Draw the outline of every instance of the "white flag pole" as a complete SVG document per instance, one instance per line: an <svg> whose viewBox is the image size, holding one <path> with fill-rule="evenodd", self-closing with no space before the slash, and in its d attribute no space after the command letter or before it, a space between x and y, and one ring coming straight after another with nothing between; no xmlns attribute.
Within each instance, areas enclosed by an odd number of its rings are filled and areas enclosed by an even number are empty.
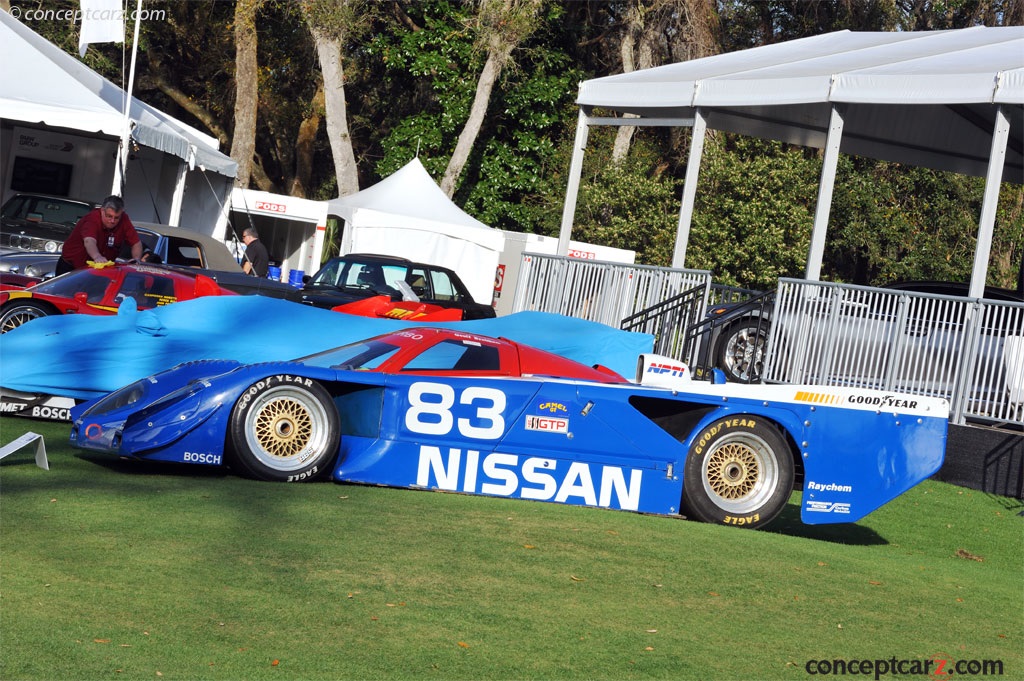
<svg viewBox="0 0 1024 681"><path fill-rule="evenodd" d="M138 0L134 27L132 51L122 127L122 133L119 144L117 161L114 174L111 193L123 197L123 191L126 180L125 176L127 163L130 150L131 126L130 114L133 97L134 82L142 12L142 0Z"/></svg>

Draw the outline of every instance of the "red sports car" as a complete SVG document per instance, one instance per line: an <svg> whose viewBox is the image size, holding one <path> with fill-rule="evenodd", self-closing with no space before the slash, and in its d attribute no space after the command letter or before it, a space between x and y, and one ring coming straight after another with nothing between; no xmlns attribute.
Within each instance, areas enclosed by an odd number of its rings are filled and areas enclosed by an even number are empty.
<svg viewBox="0 0 1024 681"><path fill-rule="evenodd" d="M138 309L143 310L183 300L212 295L236 295L232 291L222 288L212 279L202 274L193 274L153 265L133 264L113 264L102 267L81 269L24 289L11 285L0 285L0 333L4 333L38 317L60 314L115 315L121 302L129 297L134 299Z"/></svg>

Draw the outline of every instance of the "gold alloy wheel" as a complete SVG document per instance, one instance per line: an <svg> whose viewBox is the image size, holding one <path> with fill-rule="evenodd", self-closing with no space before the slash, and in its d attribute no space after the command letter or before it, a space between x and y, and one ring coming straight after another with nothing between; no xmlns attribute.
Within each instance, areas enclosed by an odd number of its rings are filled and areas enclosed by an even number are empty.
<svg viewBox="0 0 1024 681"><path fill-rule="evenodd" d="M739 431L723 437L716 443L703 461L701 478L704 490L719 508L728 513L743 514L756 512L772 495L778 485L781 474L776 451L763 439L754 432Z"/></svg>
<svg viewBox="0 0 1024 681"><path fill-rule="evenodd" d="M274 400L264 405L255 418L254 426L255 436L263 450L269 455L284 458L296 455L306 447L312 437L312 420L309 413L302 404L294 399L285 397Z"/></svg>
<svg viewBox="0 0 1024 681"><path fill-rule="evenodd" d="M736 500L748 495L755 487L760 474L760 465L757 457L751 448L741 443L730 443L716 449L708 461L707 476L709 484L713 492L723 499Z"/></svg>
<svg viewBox="0 0 1024 681"><path fill-rule="evenodd" d="M281 385L265 391L255 399L245 418L245 439L249 449L258 462L276 471L287 472L301 469L310 461L325 453L330 448L331 434L330 418L324 405L312 394L303 388L290 385Z"/></svg>

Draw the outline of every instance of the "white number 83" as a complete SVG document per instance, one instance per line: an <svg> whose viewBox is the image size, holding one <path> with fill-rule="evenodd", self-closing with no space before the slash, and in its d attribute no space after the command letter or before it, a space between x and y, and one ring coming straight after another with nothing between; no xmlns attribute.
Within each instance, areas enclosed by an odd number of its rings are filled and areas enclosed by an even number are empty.
<svg viewBox="0 0 1024 681"><path fill-rule="evenodd" d="M418 382L411 385L408 394L410 406L405 415L405 427L412 432L433 435L446 435L452 431L455 419L451 410L456 401L455 389L446 384ZM476 405L475 421L482 425L473 425L469 418L459 418L457 422L458 432L465 437L475 439L499 439L506 430L502 413L506 405L506 395L499 390L482 387L469 387L462 391L458 401L461 405Z"/></svg>

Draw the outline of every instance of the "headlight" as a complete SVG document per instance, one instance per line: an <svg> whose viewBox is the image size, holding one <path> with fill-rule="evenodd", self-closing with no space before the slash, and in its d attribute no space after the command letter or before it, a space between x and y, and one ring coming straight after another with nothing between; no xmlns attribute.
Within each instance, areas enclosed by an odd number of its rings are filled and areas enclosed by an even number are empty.
<svg viewBox="0 0 1024 681"><path fill-rule="evenodd" d="M56 253L60 248L61 244L54 241L47 241L44 246L44 250L49 253Z"/></svg>
<svg viewBox="0 0 1024 681"><path fill-rule="evenodd" d="M118 390L106 396L91 407L87 413L94 415L104 414L112 412L142 400L147 394L150 383L148 379L143 379Z"/></svg>

